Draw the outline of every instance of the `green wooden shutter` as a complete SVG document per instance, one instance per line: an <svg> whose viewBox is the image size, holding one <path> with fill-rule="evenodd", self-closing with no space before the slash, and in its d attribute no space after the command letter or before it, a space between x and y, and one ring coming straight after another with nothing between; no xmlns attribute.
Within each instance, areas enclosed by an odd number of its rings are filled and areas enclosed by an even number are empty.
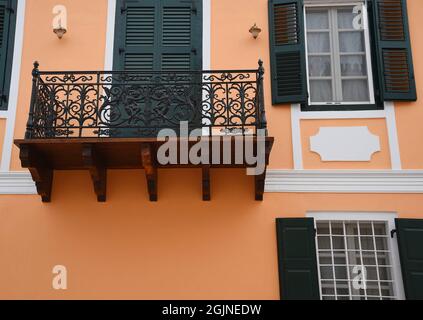
<svg viewBox="0 0 423 320"><path fill-rule="evenodd" d="M413 300L423 300L423 224L423 220L403 219L396 219L396 223L398 243L399 250L406 298Z"/></svg>
<svg viewBox="0 0 423 320"><path fill-rule="evenodd" d="M12 64L13 50L15 19L16 1L0 0L0 110L5 110L7 107L8 96L10 87L10 80Z"/></svg>
<svg viewBox="0 0 423 320"><path fill-rule="evenodd" d="M269 0L269 22L271 54L272 100L273 104L288 103L299 103L307 101L307 88L304 27L303 0Z"/></svg>
<svg viewBox="0 0 423 320"><path fill-rule="evenodd" d="M381 88L381 96L384 101L415 101L417 97L409 30L406 0L373 0L371 4L374 21L374 36L375 42L379 81Z"/></svg>
<svg viewBox="0 0 423 320"><path fill-rule="evenodd" d="M202 0L121 0L118 9L118 17L116 25L115 59L114 70L141 71L201 70L202 64Z"/></svg>
<svg viewBox="0 0 423 320"><path fill-rule="evenodd" d="M280 289L281 299L292 300L320 300L318 277L315 238L314 219L310 218L295 218L293 219L277 219L277 237L278 251L279 269Z"/></svg>

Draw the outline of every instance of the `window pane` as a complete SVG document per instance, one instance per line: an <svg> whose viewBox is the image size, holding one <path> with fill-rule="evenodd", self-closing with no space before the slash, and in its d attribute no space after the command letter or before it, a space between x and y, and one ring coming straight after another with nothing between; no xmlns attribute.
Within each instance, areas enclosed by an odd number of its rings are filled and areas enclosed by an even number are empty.
<svg viewBox="0 0 423 320"><path fill-rule="evenodd" d="M367 70L366 59L364 55L344 55L340 57L341 71L341 75L344 76L366 76L367 74Z"/></svg>
<svg viewBox="0 0 423 320"><path fill-rule="evenodd" d="M367 273L367 280L378 280L377 272L377 268L375 267L366 267L366 269L365 269Z"/></svg>
<svg viewBox="0 0 423 320"><path fill-rule="evenodd" d="M362 32L358 32L352 31L354 32L340 32L339 35L339 48L340 52L364 52L365 50L363 33Z"/></svg>
<svg viewBox="0 0 423 320"><path fill-rule="evenodd" d="M307 34L307 38L308 52L311 53L329 53L330 51L330 46L329 33L327 32L313 32Z"/></svg>
<svg viewBox="0 0 423 320"><path fill-rule="evenodd" d="M334 223L331 223L332 230L332 234L335 235L343 235L344 233L343 223L338 223L332 222Z"/></svg>
<svg viewBox="0 0 423 320"><path fill-rule="evenodd" d="M353 7L348 7L350 8L342 9L338 9L338 28L341 29L353 29L354 27L353 22L354 18L358 15L353 13Z"/></svg>
<svg viewBox="0 0 423 320"><path fill-rule="evenodd" d="M392 268L390 267L379 267L379 274L380 280L392 280Z"/></svg>
<svg viewBox="0 0 423 320"><path fill-rule="evenodd" d="M347 237L347 248L350 250L359 250L360 246L359 245L358 237Z"/></svg>
<svg viewBox="0 0 423 320"><path fill-rule="evenodd" d="M388 250L388 248L387 239L385 238L381 238L377 237L375 243L376 241L376 249L379 251L383 251Z"/></svg>
<svg viewBox="0 0 423 320"><path fill-rule="evenodd" d="M332 263L332 253L330 252L320 251L319 254L319 263L322 265L331 265Z"/></svg>
<svg viewBox="0 0 423 320"><path fill-rule="evenodd" d="M368 285L367 290L367 295L374 296L379 296L380 294L379 289L377 285L371 284L373 285Z"/></svg>
<svg viewBox="0 0 423 320"><path fill-rule="evenodd" d="M371 238L367 237L368 238L361 237L361 249L364 250L374 250L374 247L373 238L369 237Z"/></svg>
<svg viewBox="0 0 423 320"><path fill-rule="evenodd" d="M360 101L364 102L369 101L369 96L368 83L367 79L363 79L365 80L343 80L342 83L343 100L346 102L356 102Z"/></svg>
<svg viewBox="0 0 423 320"><path fill-rule="evenodd" d="M385 266L390 265L390 261L388 253L382 253L378 252L377 255L377 261L379 266Z"/></svg>
<svg viewBox="0 0 423 320"><path fill-rule="evenodd" d="M349 295L349 286L348 281L336 281L337 294L340 295Z"/></svg>
<svg viewBox="0 0 423 320"><path fill-rule="evenodd" d="M372 223L370 222L361 222L359 223L360 227L360 235L371 235L373 234L372 227Z"/></svg>
<svg viewBox="0 0 423 320"><path fill-rule="evenodd" d="M342 265L346 265L347 264L346 259L346 255L344 251L340 251L338 252L334 252L334 264Z"/></svg>
<svg viewBox="0 0 423 320"><path fill-rule="evenodd" d="M317 233L320 235L328 235L330 234L329 227L329 222L318 222L317 225Z"/></svg>
<svg viewBox="0 0 423 320"><path fill-rule="evenodd" d="M328 102L333 101L332 90L332 81L328 80L311 80L310 83L310 93L311 101L314 102Z"/></svg>
<svg viewBox="0 0 423 320"><path fill-rule="evenodd" d="M381 282L381 287L382 295L385 297L390 297L394 296L394 293L393 284L389 282Z"/></svg>
<svg viewBox="0 0 423 320"><path fill-rule="evenodd" d="M306 17L307 23L307 29L319 30L322 29L329 29L328 11L326 10L318 10L320 11L314 10L308 10L307 13Z"/></svg>
<svg viewBox="0 0 423 320"><path fill-rule="evenodd" d="M348 222L350 223L346 224L346 231L347 235L356 235L357 237L358 233L358 230L357 223L353 222Z"/></svg>
<svg viewBox="0 0 423 320"><path fill-rule="evenodd" d="M344 237L342 236L334 236L336 237L332 237L333 247L334 250L341 249L345 249Z"/></svg>
<svg viewBox="0 0 423 320"><path fill-rule="evenodd" d="M349 279L348 278L347 271L347 267L345 266L335 266L335 273L336 279L345 280Z"/></svg>
<svg viewBox="0 0 423 320"><path fill-rule="evenodd" d="M358 251L349 251L348 254L348 263L351 265L360 265L362 264L360 252Z"/></svg>
<svg viewBox="0 0 423 320"><path fill-rule="evenodd" d="M383 222L374 222L374 227L375 235L387 235L386 226L387 225Z"/></svg>
<svg viewBox="0 0 423 320"><path fill-rule="evenodd" d="M332 266L328 267L325 266L321 267L320 266L321 278L324 279L333 279L333 270Z"/></svg>
<svg viewBox="0 0 423 320"><path fill-rule="evenodd" d="M331 237L325 237L319 236L318 239L318 243L319 249L331 249L330 238Z"/></svg>
<svg viewBox="0 0 423 320"><path fill-rule="evenodd" d="M375 253L371 252L369 253L363 253L363 264L366 266L372 266L376 265L376 262Z"/></svg>
<svg viewBox="0 0 423 320"><path fill-rule="evenodd" d="M322 57L316 56L312 56L310 57L309 58L309 75L312 77L316 77L331 76L331 60L329 56L320 56Z"/></svg>
<svg viewBox="0 0 423 320"><path fill-rule="evenodd" d="M322 281L321 285L322 287L322 294L325 295L331 295L335 294L335 286L333 281Z"/></svg>

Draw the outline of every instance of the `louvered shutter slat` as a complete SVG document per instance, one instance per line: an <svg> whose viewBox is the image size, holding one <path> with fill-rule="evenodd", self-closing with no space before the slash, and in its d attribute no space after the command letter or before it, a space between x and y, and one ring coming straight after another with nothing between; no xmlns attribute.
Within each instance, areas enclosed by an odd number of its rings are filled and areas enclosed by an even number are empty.
<svg viewBox="0 0 423 320"><path fill-rule="evenodd" d="M409 32L406 2L405 0L374 0L372 4L373 15L375 21L374 28L376 43L378 68L382 99L386 101L415 101L417 97Z"/></svg>
<svg viewBox="0 0 423 320"><path fill-rule="evenodd" d="M15 19L16 18L14 13L16 8L13 6L13 10L8 10L9 6L11 5L7 0L0 0L0 110L7 110L7 103L10 85L11 68L12 66L13 50ZM12 3L12 5L16 7L16 3Z"/></svg>
<svg viewBox="0 0 423 320"><path fill-rule="evenodd" d="M272 77L272 96L273 104L286 103L297 103L306 102L307 98L306 87L305 50L303 8L303 0L269 0L269 16L270 30Z"/></svg>
<svg viewBox="0 0 423 320"><path fill-rule="evenodd" d="M129 2L126 11L126 19L124 28L125 32L124 64L123 66L125 71L136 71L143 72L152 71L154 68L155 33L157 20L156 13L156 6L142 1L132 1L134 2Z"/></svg>
<svg viewBox="0 0 423 320"><path fill-rule="evenodd" d="M194 45L192 37L193 35L193 27L192 23L193 16L191 7L182 4L182 1L177 1L181 4L178 6L171 6L165 5L163 8L163 29L162 38L163 52L161 58L161 67L163 71L167 71L176 70L180 71L193 69L191 62L195 57L192 51Z"/></svg>

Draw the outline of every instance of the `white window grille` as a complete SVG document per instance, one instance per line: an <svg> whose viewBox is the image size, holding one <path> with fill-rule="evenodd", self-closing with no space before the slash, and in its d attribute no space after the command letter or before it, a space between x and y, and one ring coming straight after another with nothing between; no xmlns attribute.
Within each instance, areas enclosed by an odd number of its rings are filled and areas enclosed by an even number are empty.
<svg viewBox="0 0 423 320"><path fill-rule="evenodd" d="M318 265L321 296L322 300L393 300L401 298L395 282L395 269L396 265L393 259L389 226L387 221L345 220L316 220L316 240L318 256Z"/></svg>

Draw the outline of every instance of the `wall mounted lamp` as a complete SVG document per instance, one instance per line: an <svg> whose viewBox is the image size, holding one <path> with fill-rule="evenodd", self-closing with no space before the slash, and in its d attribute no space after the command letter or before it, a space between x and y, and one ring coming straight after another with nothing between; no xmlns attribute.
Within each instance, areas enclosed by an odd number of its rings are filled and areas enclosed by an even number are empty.
<svg viewBox="0 0 423 320"><path fill-rule="evenodd" d="M67 31L66 29L61 26L57 26L59 27L53 29L53 31L57 36L60 39L62 39L64 35Z"/></svg>
<svg viewBox="0 0 423 320"><path fill-rule="evenodd" d="M251 27L249 31L252 35L254 39L258 39L257 38L261 32L263 30L257 26L255 22L254 25Z"/></svg>
<svg viewBox="0 0 423 320"><path fill-rule="evenodd" d="M60 39L62 39L64 35L67 31L67 11L65 6L61 5L56 5L53 9L53 14L55 15L52 22L53 30L53 31L57 36Z"/></svg>

